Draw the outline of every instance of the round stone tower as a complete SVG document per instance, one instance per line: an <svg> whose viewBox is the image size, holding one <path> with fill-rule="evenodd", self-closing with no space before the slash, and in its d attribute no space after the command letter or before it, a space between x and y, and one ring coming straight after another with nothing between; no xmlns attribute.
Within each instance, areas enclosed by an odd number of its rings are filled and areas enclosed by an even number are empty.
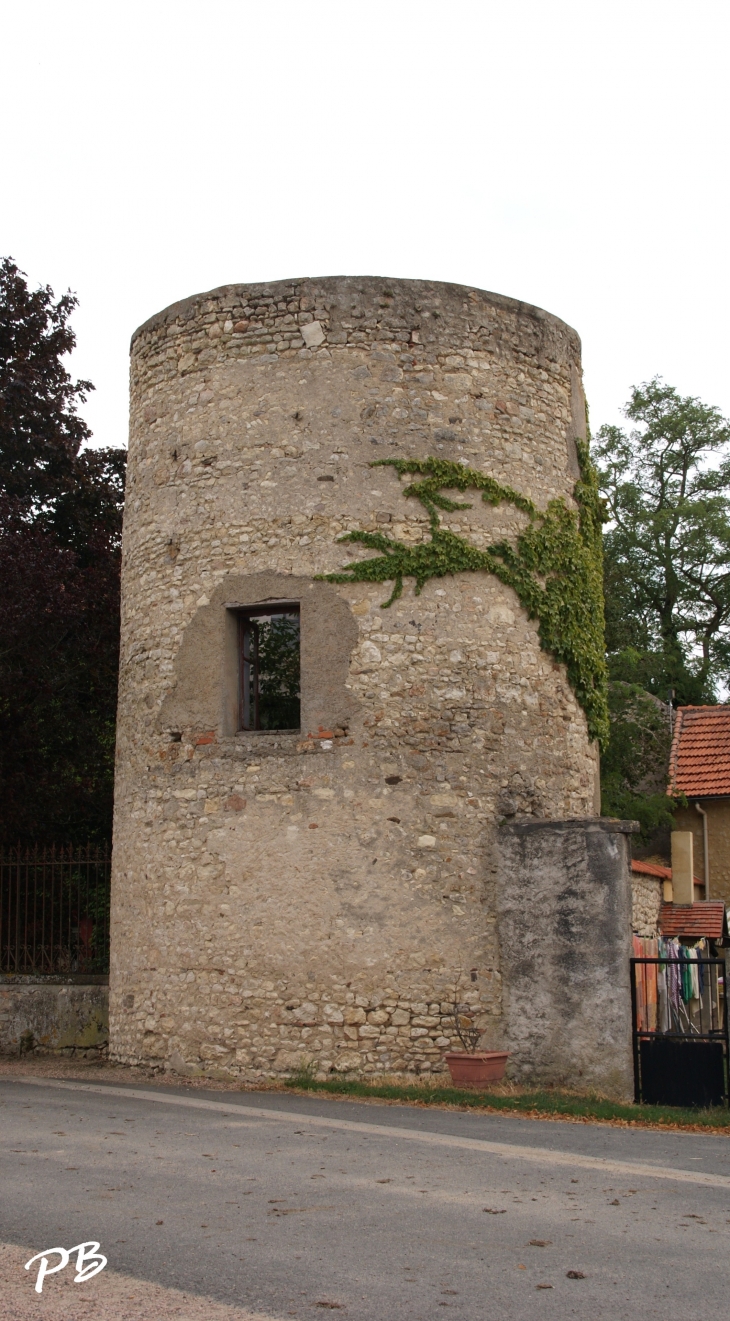
<svg viewBox="0 0 730 1321"><path fill-rule="evenodd" d="M440 1071L454 1033L453 1000L470 1005L487 1047L507 1046L497 923L496 833L504 820L586 817L595 810L597 755L580 687L513 567L529 560L526 537L556 507L574 524L585 420L578 336L543 310L481 290L440 283L372 278L323 278L228 286L177 303L142 325L132 342L130 443L124 537L122 633L112 903L111 1041L113 1058L180 1070L262 1077L312 1062L318 1069L402 1074ZM540 594L546 575L538 560L530 581Z"/></svg>

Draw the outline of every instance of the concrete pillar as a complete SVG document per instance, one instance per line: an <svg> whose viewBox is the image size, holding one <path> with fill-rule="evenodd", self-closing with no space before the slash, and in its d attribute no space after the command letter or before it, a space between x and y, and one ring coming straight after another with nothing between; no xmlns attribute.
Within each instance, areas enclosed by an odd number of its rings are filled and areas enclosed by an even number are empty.
<svg viewBox="0 0 730 1321"><path fill-rule="evenodd" d="M503 985L504 1045L510 1051L509 1074L519 1084L562 1086L584 1091L590 1087L611 1097L630 1098L633 1094L629 965L631 926L631 900L629 835L638 829L637 823L598 818L553 821L525 821L504 827L499 833L498 924Z"/></svg>
<svg viewBox="0 0 730 1321"><path fill-rule="evenodd" d="M693 835L691 831L672 831L671 836L671 852L673 903L683 905L692 904L694 900L693 861Z"/></svg>

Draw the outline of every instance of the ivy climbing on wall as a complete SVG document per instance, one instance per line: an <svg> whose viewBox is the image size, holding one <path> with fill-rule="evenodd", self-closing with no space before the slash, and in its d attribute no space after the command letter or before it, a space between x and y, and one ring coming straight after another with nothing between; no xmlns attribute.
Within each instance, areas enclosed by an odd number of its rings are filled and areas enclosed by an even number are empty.
<svg viewBox="0 0 730 1321"><path fill-rule="evenodd" d="M530 618L537 619L542 648L565 665L571 686L586 715L590 736L607 745L609 731L604 636L602 558L602 508L595 472L586 443L577 441L581 477L573 488L577 510L569 509L562 497L551 500L545 511L540 511L531 500L487 475L451 461L429 457L421 460L383 459L370 465L394 467L400 476L417 475L423 478L404 487L403 496L418 499L428 513L431 540L412 547L379 532L351 531L340 538L340 542L355 542L380 553L377 557L349 563L342 572L318 576L330 582L392 582L393 590L382 608L387 608L402 595L404 577L414 578L416 595L430 578L468 571L489 572L514 590ZM444 491L478 490L487 504L509 503L527 514L530 520L513 545L502 539L482 551L440 523L439 510L451 512L472 507L445 496Z"/></svg>

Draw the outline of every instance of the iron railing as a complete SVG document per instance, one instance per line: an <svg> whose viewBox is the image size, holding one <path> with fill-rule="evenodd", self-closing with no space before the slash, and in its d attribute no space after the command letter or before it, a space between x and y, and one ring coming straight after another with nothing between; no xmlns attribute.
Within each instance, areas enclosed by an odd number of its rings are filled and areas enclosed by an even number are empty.
<svg viewBox="0 0 730 1321"><path fill-rule="evenodd" d="M109 909L111 860L108 845L83 847L11 848L0 851L0 973L39 976L77 976L107 974L109 969Z"/></svg>

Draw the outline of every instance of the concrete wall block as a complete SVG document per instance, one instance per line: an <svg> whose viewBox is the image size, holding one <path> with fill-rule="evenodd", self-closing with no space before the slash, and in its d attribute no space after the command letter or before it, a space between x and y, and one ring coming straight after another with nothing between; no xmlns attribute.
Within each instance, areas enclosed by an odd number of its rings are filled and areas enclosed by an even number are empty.
<svg viewBox="0 0 730 1321"><path fill-rule="evenodd" d="M670 832L673 897L674 903L681 905L692 905L694 897L694 882L693 835L691 831L675 831Z"/></svg>
<svg viewBox="0 0 730 1321"><path fill-rule="evenodd" d="M73 1053L78 1052L97 1053L107 1048L109 1034L108 989L106 985L32 981L3 977L0 981L0 1054L17 1055L29 1049L45 1052Z"/></svg>
<svg viewBox="0 0 730 1321"><path fill-rule="evenodd" d="M504 1000L504 1048L510 1051L509 1073L518 1083L563 1086L578 1090L593 1088L606 1095L627 1099L633 1095L629 966L631 925L631 897L629 835L637 828L634 823L595 819L516 824L502 828L499 841L500 863L498 886L499 933Z"/></svg>

